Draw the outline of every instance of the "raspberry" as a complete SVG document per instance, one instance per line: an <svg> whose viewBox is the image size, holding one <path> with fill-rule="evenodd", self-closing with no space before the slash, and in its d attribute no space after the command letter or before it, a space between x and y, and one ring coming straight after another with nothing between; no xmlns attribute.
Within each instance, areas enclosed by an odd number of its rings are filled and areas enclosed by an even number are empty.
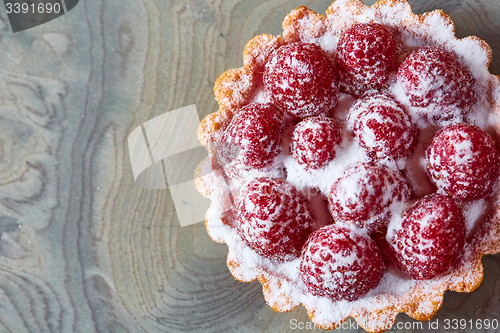
<svg viewBox="0 0 500 333"><path fill-rule="evenodd" d="M219 149L217 152L219 160L231 160L223 155L231 155L231 144L235 144L241 149L236 161L253 168L263 168L270 165L273 161L281 152L281 136L283 129L284 120L283 113L274 106L270 104L253 103L242 107L239 111L233 118L223 134L219 139L220 147L228 147L225 149Z"/></svg>
<svg viewBox="0 0 500 333"><path fill-rule="evenodd" d="M335 301L344 300L353 301L359 298L378 285L385 271L385 266L381 254L374 241L362 231L351 226L338 224L322 227L311 234L302 251L300 269L302 280L313 295L328 297Z"/></svg>
<svg viewBox="0 0 500 333"><path fill-rule="evenodd" d="M341 84L349 94L359 95L370 89L380 89L387 81L391 71L397 70L397 55L399 51L400 45L390 31L382 25L375 23L362 23L354 25L343 34L337 46L336 60L339 66L339 73L341 80Z"/></svg>
<svg viewBox="0 0 500 333"><path fill-rule="evenodd" d="M337 180L333 185L328 197L330 213L336 221L351 223L360 228L364 228L371 234L381 231L387 224L390 214L390 205L406 201L410 196L410 191L408 186L402 175L398 171L392 170L384 165L377 165L358 163L348 168L342 177Z"/></svg>
<svg viewBox="0 0 500 333"><path fill-rule="evenodd" d="M299 163L304 165L308 168L315 169L321 168L328 164L335 156L335 151L341 140L340 130L332 119L325 117L310 117L300 122L295 128L292 135L291 150L292 155Z"/></svg>
<svg viewBox="0 0 500 333"><path fill-rule="evenodd" d="M262 256L279 261L285 261L293 259L299 256L301 249L311 230L313 218L307 203L294 187L285 181L277 178L262 177L254 179L245 187L242 198L237 206L235 219L238 233L245 243Z"/></svg>
<svg viewBox="0 0 500 333"><path fill-rule="evenodd" d="M436 133L426 150L427 168L432 180L438 188L443 190L458 200L470 201L480 199L490 195L497 178L500 163L499 154L491 137L478 127L464 124L459 124L446 127Z"/></svg>
<svg viewBox="0 0 500 333"><path fill-rule="evenodd" d="M466 113L466 108L475 103L476 98L474 90L475 80L469 70L463 65L459 61L456 56L450 53L445 50L431 47L425 47L412 52L406 58L399 68L397 76L398 81L407 95L412 106L423 108L432 122L447 121L455 119L459 119Z"/></svg>
<svg viewBox="0 0 500 333"><path fill-rule="evenodd" d="M336 107L338 96L338 85L336 81L335 74L324 51L318 45L298 42L294 42L281 47L274 52L267 63L263 79L266 93L270 95L274 104L296 117L303 118L313 116L325 116Z"/></svg>
<svg viewBox="0 0 500 333"><path fill-rule="evenodd" d="M349 111L348 120L348 126L359 140L360 145L367 151L369 156L373 158L384 159L398 159L406 156L410 154L415 146L418 132L404 108L395 98L388 94L381 93L367 95L360 99L353 105Z"/></svg>
<svg viewBox="0 0 500 333"><path fill-rule="evenodd" d="M400 227L388 232L388 240L395 265L402 271L413 278L421 280L430 279L444 272L453 265L465 245L466 229L465 221L459 208L452 198L446 195L436 193L424 197L411 207L403 219Z"/></svg>

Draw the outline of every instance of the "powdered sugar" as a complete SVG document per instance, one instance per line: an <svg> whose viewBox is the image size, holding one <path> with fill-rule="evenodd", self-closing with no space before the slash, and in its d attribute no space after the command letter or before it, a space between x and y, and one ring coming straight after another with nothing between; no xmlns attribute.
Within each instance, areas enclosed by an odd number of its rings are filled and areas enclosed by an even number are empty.
<svg viewBox="0 0 500 333"><path fill-rule="evenodd" d="M479 223L484 220L486 215L488 211L488 206L489 202L485 199L481 199L464 205L462 210L466 224L467 234L470 235L475 231Z"/></svg>
<svg viewBox="0 0 500 333"><path fill-rule="evenodd" d="M336 151L335 159L322 168L315 170L307 170L306 167L298 163L291 155L287 154L285 148L283 162L287 172L287 181L299 190L309 186L319 189L326 196L329 192L333 183L340 178L347 167L361 161L369 161L362 148L358 145L352 144L353 140L352 136L344 130L341 143Z"/></svg>

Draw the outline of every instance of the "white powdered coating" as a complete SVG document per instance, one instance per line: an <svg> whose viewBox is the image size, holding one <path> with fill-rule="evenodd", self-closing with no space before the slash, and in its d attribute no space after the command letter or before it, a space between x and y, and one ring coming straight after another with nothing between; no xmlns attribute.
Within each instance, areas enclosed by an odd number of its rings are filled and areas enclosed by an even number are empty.
<svg viewBox="0 0 500 333"><path fill-rule="evenodd" d="M356 101L356 97L346 93L340 93L339 96L337 105L334 111L334 114L335 118L336 118L344 123L346 120L348 116L348 112L351 107Z"/></svg>
<svg viewBox="0 0 500 333"><path fill-rule="evenodd" d="M402 224L405 213L406 210L411 206L410 202L406 203L396 202L392 207L391 205L391 210L393 213L390 218L388 224L388 229L386 235L386 239L392 239L394 235L395 232L400 229Z"/></svg>
<svg viewBox="0 0 500 333"><path fill-rule="evenodd" d="M229 259L241 265L231 271L247 281L253 280L265 270L272 284L279 285L274 293L289 295L293 304L302 303L313 313L315 322L339 322L347 317L354 310L365 310L369 312L382 309L386 306L398 306L398 295L409 296L417 286L421 292L429 294L428 300L422 300L418 310L421 314L430 314L436 311L436 304L443 302L439 292L444 284L461 282L473 273L468 264L463 264L462 277L456 278L451 275L446 275L442 278L419 282L406 278L390 267L378 287L371 291L362 299L352 302L343 301L335 303L328 299L308 294L298 274L298 260L290 262L285 265L277 265L257 255L241 241L234 230L224 225L216 212L220 209L218 201L213 199L212 207L207 213L207 228L211 236L222 240L229 245ZM327 16L326 23L328 27L326 33L315 38L309 37L303 41L319 44L329 55L335 50L339 35L333 31L343 31L354 22L375 22L397 28L406 52L424 45L424 36L432 46L439 46L455 53L458 57L470 70L476 80L476 89L477 100L471 113L466 116L469 121L482 128L486 128L498 122L498 117L489 100L500 100L500 87L495 76L489 74L487 66L488 53L481 44L472 39L455 40L452 28L438 12L427 15L422 25L409 16L409 5L401 3L377 9L368 7L362 9L361 13L355 15L348 0L337 0L334 5L336 9L335 15ZM288 172L287 181L300 190L309 186L316 187L323 193L327 193L333 183L348 166L358 161L366 161L366 157L359 145L348 145L353 139L346 139L347 134L343 132L344 136L343 145L338 151L334 161L322 169L309 173L292 159L285 148L282 159ZM391 80L388 88L407 109L414 123L422 129L432 130L421 115L422 111L418 108L411 107L407 98L397 81ZM474 228L480 218L483 202L465 207L465 215L468 231ZM411 179L413 188L419 188L419 176ZM462 262L467 262L472 256L471 251L466 251ZM393 216L389 232L401 219ZM483 93L489 90L490 85L494 87L491 97ZM264 95L257 91L254 100L262 99ZM304 30L310 23L303 17ZM343 113L333 113L342 120ZM397 295L392 297L380 298L380 295ZM400 206L396 208L404 212L404 207Z"/></svg>
<svg viewBox="0 0 500 333"><path fill-rule="evenodd" d="M256 89L253 96L249 99L257 103L270 103L270 99L269 97L265 92L263 88L263 86L259 87L261 88Z"/></svg>
<svg viewBox="0 0 500 333"><path fill-rule="evenodd" d="M353 140L352 135L343 129L343 136L342 141L337 149L335 158L323 168L315 170L307 170L304 166L300 164L289 154L285 148L283 162L287 171L287 181L295 187L300 190L306 187L313 187L318 189L326 196L329 192L333 183L341 177L344 172L349 166L358 162L364 162L368 161L367 157L363 149L358 144L352 144Z"/></svg>
<svg viewBox="0 0 500 333"><path fill-rule="evenodd" d="M473 158L478 152L474 153L472 150L472 141L468 140L468 135L464 135L464 141L460 143L458 143L454 145L455 153L452 160L454 163L458 165L463 164L467 164L467 162Z"/></svg>
<svg viewBox="0 0 500 333"><path fill-rule="evenodd" d="M398 101L400 101L406 108L413 122L418 125L422 125L418 128L425 126L427 122L424 116L424 112L419 108L411 106L408 97L401 86L397 81L392 81L389 86L388 91L394 95Z"/></svg>
<svg viewBox="0 0 500 333"><path fill-rule="evenodd" d="M488 202L484 198L480 200L474 201L470 203L464 204L462 211L466 224L467 235L471 235L475 230L478 225L484 218L485 212L487 212Z"/></svg>
<svg viewBox="0 0 500 333"><path fill-rule="evenodd" d="M270 168L262 169L264 170L249 168L244 164L239 161L241 160L236 160L225 166L224 169L225 173L231 178L231 183L235 187L237 182L240 186L245 184L256 178L261 177L267 177L284 178L285 176L284 170L276 166L283 164L282 163L283 155L278 155L273 162Z"/></svg>
<svg viewBox="0 0 500 333"><path fill-rule="evenodd" d="M313 37L308 34L301 34L300 39L302 42L309 43L314 43L319 45L328 55L332 55L336 52L337 44L340 38L335 32L333 28L329 24L321 26L326 28L326 32L319 36ZM296 21L296 23L300 30L300 32L308 32L312 26L317 26L318 23L313 16L305 15Z"/></svg>
<svg viewBox="0 0 500 333"><path fill-rule="evenodd" d="M294 51L294 52L290 53L291 58L285 58L285 64L289 66L294 69L295 72L299 74L305 74L303 75L309 74L311 70L309 64L300 60L293 56L296 56L298 52ZM311 78L305 76L304 80L309 79Z"/></svg>

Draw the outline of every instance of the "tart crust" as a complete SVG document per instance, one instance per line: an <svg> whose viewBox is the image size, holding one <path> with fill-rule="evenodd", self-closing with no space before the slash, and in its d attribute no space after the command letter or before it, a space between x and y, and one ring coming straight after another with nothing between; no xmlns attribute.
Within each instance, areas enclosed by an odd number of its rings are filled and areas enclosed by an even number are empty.
<svg viewBox="0 0 500 333"><path fill-rule="evenodd" d="M494 205L491 213L469 237L462 254L451 272L428 281L418 281L408 290L400 294L382 293L369 296L368 303L359 302L354 306L343 306L334 313L319 310L318 303L325 304L328 300L316 298L312 296L297 297L290 285L294 283L284 275L270 270L263 265L249 270L243 262L237 248L230 246L227 261L228 268L237 280L247 283L256 279L262 284L265 300L276 312L287 312L302 304L306 307L310 319L318 326L325 329L337 328L350 315L368 332L380 332L390 329L399 313L406 313L416 320L427 320L433 317L442 305L444 292L448 290L459 292L471 292L481 284L483 277L482 255L500 253L500 191L497 186L492 199ZM339 33L346 30L353 23L363 19L369 7L358 0L337 0L327 10L325 15L318 14L303 6L292 11L283 21L283 36L274 36L266 34L256 36L246 44L243 55L244 67L227 70L216 81L214 91L220 110L205 117L198 128L199 141L209 150L209 156L198 166L195 183L201 194L214 200L214 195L218 195L220 186L225 186L223 175L220 171L213 172L211 161L212 151L209 144L218 138L228 125L237 109L252 101L255 89L261 80L267 58L272 51L285 44L296 41L318 41L329 33L328 21L342 22ZM384 12L394 16L393 21L401 24L390 27L398 32L416 36L427 43L439 46L439 42L428 35L429 28L437 22L444 29L448 29L455 41L453 20L440 9L420 15L413 14L407 0L381 0L370 7L378 13ZM212 202L205 221L208 233L215 242L224 243L224 237L212 227L213 219L220 219L223 225L230 226L232 222L232 211L228 210L221 215L213 211L217 206ZM493 97L499 95L500 78L490 73L485 95L492 108L498 115L500 108L500 102ZM473 35L460 40L461 43L474 43L485 52L482 57L486 70L491 60L491 49L486 42ZM500 131L498 127L493 129L498 139ZM330 57L335 50L324 49ZM352 16L346 19L346 13Z"/></svg>

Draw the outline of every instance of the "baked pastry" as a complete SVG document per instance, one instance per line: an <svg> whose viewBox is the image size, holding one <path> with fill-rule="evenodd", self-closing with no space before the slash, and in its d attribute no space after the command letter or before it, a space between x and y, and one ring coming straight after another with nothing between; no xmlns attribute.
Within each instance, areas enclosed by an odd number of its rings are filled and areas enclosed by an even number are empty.
<svg viewBox="0 0 500 333"><path fill-rule="evenodd" d="M196 186L200 193L213 201L204 221L211 239L228 245L227 265L236 279L247 282L259 279L267 302L277 312L289 311L301 304L305 306L312 321L323 328L336 328L350 315L368 332L379 332L389 329L401 311L418 320L429 320L441 308L444 291L470 292L479 286L483 278L482 255L500 253L500 204L498 136L500 89L499 78L487 72L491 57L491 48L478 37L455 38L452 19L440 10L415 16L405 0L382 0L370 7L357 0L337 0L328 9L326 15L320 15L302 6L293 11L283 21L283 36L259 35L249 41L244 50L244 67L227 70L217 80L214 90L221 109L203 119L197 134L210 155L197 168Z"/></svg>

